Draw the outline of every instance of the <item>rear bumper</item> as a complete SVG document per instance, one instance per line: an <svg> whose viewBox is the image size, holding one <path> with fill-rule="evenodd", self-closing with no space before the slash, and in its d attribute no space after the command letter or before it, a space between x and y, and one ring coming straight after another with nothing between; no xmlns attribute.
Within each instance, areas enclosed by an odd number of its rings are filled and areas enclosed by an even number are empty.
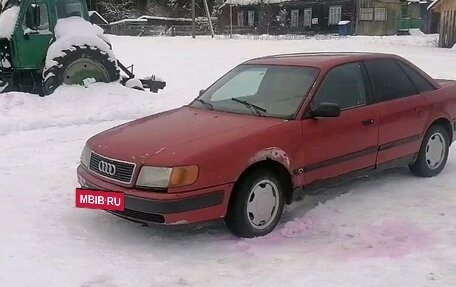
<svg viewBox="0 0 456 287"><path fill-rule="evenodd" d="M156 223L168 225L195 223L224 218L226 213L230 192L231 194L232 184L228 184L199 190L192 190L177 194L178 198L168 199L162 197L170 195L159 192L151 192L137 191L141 196L131 195L136 191L131 189L124 191L122 187L117 188L111 184L103 181L89 173L86 169L80 166L78 169L78 180L81 187L109 191L124 192L125 196L125 209L123 212L117 211L110 211L112 214L138 222L147 223Z"/></svg>

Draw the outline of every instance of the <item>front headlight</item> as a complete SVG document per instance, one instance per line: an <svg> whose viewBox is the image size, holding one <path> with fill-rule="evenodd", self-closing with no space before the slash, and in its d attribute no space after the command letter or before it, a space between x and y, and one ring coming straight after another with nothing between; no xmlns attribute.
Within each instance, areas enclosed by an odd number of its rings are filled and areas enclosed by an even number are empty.
<svg viewBox="0 0 456 287"><path fill-rule="evenodd" d="M81 157L81 164L85 166L85 167L89 167L90 163L91 150L85 145L82 152Z"/></svg>
<svg viewBox="0 0 456 287"><path fill-rule="evenodd" d="M143 166L139 174L136 184L137 187L148 188L159 188L178 187L190 185L196 182L198 175L199 170L197 166L189 166L169 168L159 167Z"/></svg>

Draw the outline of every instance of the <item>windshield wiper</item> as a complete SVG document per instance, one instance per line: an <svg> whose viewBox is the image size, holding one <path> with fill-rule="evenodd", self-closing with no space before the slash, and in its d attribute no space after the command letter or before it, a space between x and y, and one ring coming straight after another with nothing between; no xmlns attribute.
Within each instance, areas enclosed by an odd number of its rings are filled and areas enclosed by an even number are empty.
<svg viewBox="0 0 456 287"><path fill-rule="evenodd" d="M195 101L202 103L208 110L212 110L214 109L212 104L201 99L195 99Z"/></svg>
<svg viewBox="0 0 456 287"><path fill-rule="evenodd" d="M244 100L242 100L235 98L231 98L231 100L242 104L248 107L249 109L249 110L253 111L259 116L264 116L264 113L267 113L267 110L261 107L254 104L248 102Z"/></svg>

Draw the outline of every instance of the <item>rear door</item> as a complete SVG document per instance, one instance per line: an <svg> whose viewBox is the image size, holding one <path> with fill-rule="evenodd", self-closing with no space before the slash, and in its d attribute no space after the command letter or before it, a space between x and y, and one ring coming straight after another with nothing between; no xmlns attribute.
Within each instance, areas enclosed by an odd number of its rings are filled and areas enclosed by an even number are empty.
<svg viewBox="0 0 456 287"><path fill-rule="evenodd" d="M301 185L306 185L322 181L330 178L335 179L342 175L357 171L374 168L377 152L378 130L378 117L375 106L373 106L366 81L367 76L363 64L358 62L338 66L329 71L320 86L313 100L312 106L324 102L336 103L342 108L341 115L336 118L307 118L302 121L303 147L302 151L303 161L298 172Z"/></svg>
<svg viewBox="0 0 456 287"><path fill-rule="evenodd" d="M417 86L412 79L411 74L407 73L405 68L402 63L392 59L377 59L364 62L368 72L372 87L377 109L380 115L379 136L379 149L377 161L377 165L381 166L391 164L395 164L401 161L407 162L414 157L419 150L427 118L429 114L427 107L427 102Z"/></svg>

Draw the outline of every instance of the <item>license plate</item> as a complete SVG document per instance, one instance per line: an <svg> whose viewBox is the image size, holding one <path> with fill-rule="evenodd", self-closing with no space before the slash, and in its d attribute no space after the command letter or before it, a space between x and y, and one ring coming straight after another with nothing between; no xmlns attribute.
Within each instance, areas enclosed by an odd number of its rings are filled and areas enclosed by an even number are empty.
<svg viewBox="0 0 456 287"><path fill-rule="evenodd" d="M109 192L97 190L88 189L76 188L76 207L81 208L98 209L107 210L124 211L125 200L124 193L114 192Z"/></svg>

